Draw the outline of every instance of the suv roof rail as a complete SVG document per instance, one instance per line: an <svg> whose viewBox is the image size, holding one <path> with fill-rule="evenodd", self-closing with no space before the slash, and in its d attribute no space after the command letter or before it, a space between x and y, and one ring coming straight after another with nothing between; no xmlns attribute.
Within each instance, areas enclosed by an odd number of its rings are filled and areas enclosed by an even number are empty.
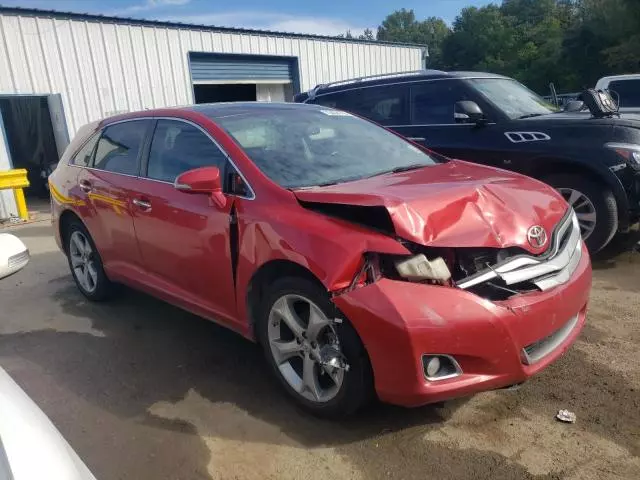
<svg viewBox="0 0 640 480"><path fill-rule="evenodd" d="M355 78L316 85L313 89L309 90L307 100L310 100L314 98L319 90L330 87L341 85L346 85L369 80L392 78L410 75L444 74L446 72L438 70L431 70L423 69L412 71L391 73L385 74L379 74L359 77Z"/></svg>

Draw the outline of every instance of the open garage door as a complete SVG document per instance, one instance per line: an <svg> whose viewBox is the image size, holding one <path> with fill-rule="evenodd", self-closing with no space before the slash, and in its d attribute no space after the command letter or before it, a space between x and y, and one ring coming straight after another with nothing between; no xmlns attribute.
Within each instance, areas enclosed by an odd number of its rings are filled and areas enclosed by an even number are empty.
<svg viewBox="0 0 640 480"><path fill-rule="evenodd" d="M294 94L299 91L298 68L298 62L296 57L278 57L258 55L243 55L191 53L189 58L195 103L204 103L228 101L291 101Z"/></svg>

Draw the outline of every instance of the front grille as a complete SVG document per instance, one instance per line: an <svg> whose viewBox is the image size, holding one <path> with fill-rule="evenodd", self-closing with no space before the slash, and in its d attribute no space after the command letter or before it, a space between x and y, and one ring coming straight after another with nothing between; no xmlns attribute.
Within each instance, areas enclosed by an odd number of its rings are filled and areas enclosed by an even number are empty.
<svg viewBox="0 0 640 480"><path fill-rule="evenodd" d="M580 230L576 214L571 211L556 228L553 237L551 246L545 254L539 256L517 255L491 266L484 270L457 282L459 288L466 289L499 279L509 288L515 288L519 285L533 284L540 290L547 290L568 281L578 265L582 254L582 246Z"/></svg>
<svg viewBox="0 0 640 480"><path fill-rule="evenodd" d="M24 266L28 262L29 258L29 251L25 249L25 251L15 255L9 257L8 262L8 266L10 269Z"/></svg>
<svg viewBox="0 0 640 480"><path fill-rule="evenodd" d="M563 343L578 323L579 314L577 314L556 331L546 337L527 346L522 351L522 361L527 365L533 365L551 353Z"/></svg>

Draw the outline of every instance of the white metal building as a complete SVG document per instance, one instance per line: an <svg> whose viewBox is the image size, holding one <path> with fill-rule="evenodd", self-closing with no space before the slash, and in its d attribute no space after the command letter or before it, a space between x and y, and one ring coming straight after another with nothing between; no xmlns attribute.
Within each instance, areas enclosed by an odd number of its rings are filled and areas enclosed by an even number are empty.
<svg viewBox="0 0 640 480"><path fill-rule="evenodd" d="M52 131L58 154L65 148L68 141L83 124L117 113L152 108L213 101L236 100L288 101L297 93L321 83L363 76L421 69L427 47L306 35L192 25L30 9L0 7L0 106L19 97L45 97L52 124L45 128ZM0 171L21 164L12 154L12 128L2 128L2 111L0 107ZM12 212L11 196L0 192L0 219Z"/></svg>

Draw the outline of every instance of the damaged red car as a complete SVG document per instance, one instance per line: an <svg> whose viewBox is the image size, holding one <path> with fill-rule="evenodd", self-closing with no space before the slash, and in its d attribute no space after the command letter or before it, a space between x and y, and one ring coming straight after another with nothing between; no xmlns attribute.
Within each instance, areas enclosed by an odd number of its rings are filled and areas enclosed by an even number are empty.
<svg viewBox="0 0 640 480"><path fill-rule="evenodd" d="M591 280L590 262L575 214L559 194L541 182L510 172L443 158L359 117L318 105L231 103L146 111L111 118L82 127L50 178L55 232L79 290L90 300L103 300L111 294L113 283L125 283L228 327L262 345L268 365L292 399L315 413L330 416L351 413L375 396L386 402L410 407L519 384L560 357L575 340L584 325Z"/></svg>

